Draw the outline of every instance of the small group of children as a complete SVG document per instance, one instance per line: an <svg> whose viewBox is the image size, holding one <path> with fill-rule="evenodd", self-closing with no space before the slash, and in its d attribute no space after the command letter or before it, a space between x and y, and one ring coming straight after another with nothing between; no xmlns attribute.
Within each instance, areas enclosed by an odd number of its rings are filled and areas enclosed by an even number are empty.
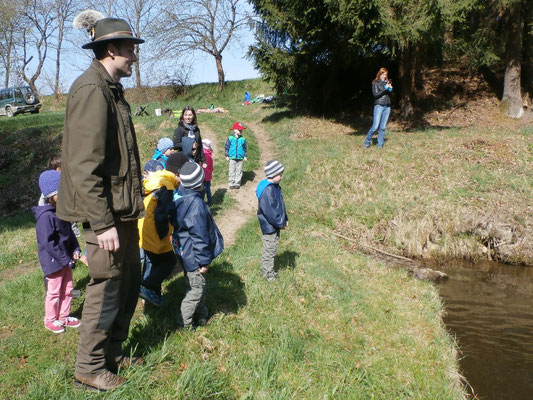
<svg viewBox="0 0 533 400"><path fill-rule="evenodd" d="M139 296L152 305L161 306L163 302L161 287L164 280L169 277L177 262L176 254L184 268L186 287L186 293L182 302L179 323L182 327L190 329L205 324L208 318L208 312L205 303L206 292L204 275L213 259L223 251L223 239L212 217L207 204L203 201L205 180L204 168L193 160L198 147L195 140L189 137L183 137L181 141L181 151L169 154L164 170L156 160L151 160L145 165L143 184L146 215L139 221L140 247L144 253L144 268ZM211 141L205 140L204 154L211 156L206 168L212 175ZM171 234L173 240L171 244L170 238Z"/></svg>
<svg viewBox="0 0 533 400"><path fill-rule="evenodd" d="M167 138L159 139L153 158L144 165L143 176L144 204L147 215L138 221L141 253L144 265L139 296L153 305L160 306L163 301L161 290L163 281L169 277L179 258L185 273L186 291L180 310L179 325L188 329L206 324L209 314L205 303L206 295L205 275L211 262L223 251L224 245L222 236L209 210L212 198L210 189L213 169L212 145L210 139L203 139L201 147L191 133L180 138L180 152L174 151L174 142ZM48 288L45 303L45 327L55 333L63 333L66 327L79 327L81 322L70 315L73 288L72 267L81 254L79 245L70 223L61 220L54 214L60 177L60 155L58 163L51 165L52 169L42 173L38 182L42 193L40 204L32 209L36 218L36 232L40 262ZM279 183L283 178L284 166L274 159L265 165L266 179L259 182L256 191L258 202L257 214L262 232L263 248L261 263L261 274L268 282L279 279L273 265L281 231L288 226L288 219ZM233 125L233 134L226 140L225 153L229 162L230 188L240 188L242 176L242 162L247 160L247 143L241 132L246 128L238 122ZM183 123L184 128L192 128L191 123ZM201 166L196 159L205 161ZM198 151L202 151L203 157L197 155Z"/></svg>
<svg viewBox="0 0 533 400"><path fill-rule="evenodd" d="M226 160L229 161L229 189L239 189L241 185L241 181L243 173L243 161L247 161L247 144L246 140L242 135L242 131L246 128L239 122L235 122L232 128L233 134L228 137L225 144L225 152Z"/></svg>
<svg viewBox="0 0 533 400"><path fill-rule="evenodd" d="M51 169L42 173L39 178L39 186L45 203L32 208L36 221L36 235L38 247L38 256L46 282L45 312L44 323L45 328L57 334L65 331L65 327L78 328L81 323L77 318L70 316L72 297L73 283L72 268L81 255L79 244L69 222L62 221L55 215L57 198L61 173L56 169Z"/></svg>
<svg viewBox="0 0 533 400"><path fill-rule="evenodd" d="M178 174L181 167L187 160L182 153L173 153L168 156L165 169L159 169L155 166L146 164L144 169L148 173L143 182L144 195L145 217L138 220L139 236L139 247L144 253L143 257L144 265L139 297L156 306L161 306L163 299L161 295L161 287L163 282L171 273L177 261L170 239L172 232L172 227L169 222L169 210L172 206L174 190L178 188L179 182Z"/></svg>

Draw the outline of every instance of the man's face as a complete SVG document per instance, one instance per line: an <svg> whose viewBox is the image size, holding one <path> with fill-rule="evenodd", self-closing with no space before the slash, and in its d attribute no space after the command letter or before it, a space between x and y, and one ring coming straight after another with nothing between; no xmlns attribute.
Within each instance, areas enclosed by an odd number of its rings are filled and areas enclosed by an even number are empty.
<svg viewBox="0 0 533 400"><path fill-rule="evenodd" d="M118 76L121 78L126 77L130 77L132 74L132 67L133 63L137 61L137 57L135 53L135 47L133 42L128 40L124 40L119 43L119 47L116 47L113 43L112 46L114 53L113 67L114 66Z"/></svg>

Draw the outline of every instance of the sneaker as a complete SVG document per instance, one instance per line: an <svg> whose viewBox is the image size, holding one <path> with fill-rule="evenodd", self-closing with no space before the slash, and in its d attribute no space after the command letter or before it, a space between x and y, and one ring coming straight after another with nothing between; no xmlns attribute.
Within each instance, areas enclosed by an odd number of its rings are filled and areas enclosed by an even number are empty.
<svg viewBox="0 0 533 400"><path fill-rule="evenodd" d="M104 371L97 375L92 375L89 377L80 375L76 373L74 375L74 384L78 386L91 389L95 389L101 391L111 391L123 385L127 381L126 379L115 374L108 370L104 370Z"/></svg>
<svg viewBox="0 0 533 400"><path fill-rule="evenodd" d="M274 282L278 280L279 278L277 274L277 273L273 272L275 273L271 273L264 275L263 274L263 278L267 280L269 282Z"/></svg>
<svg viewBox="0 0 533 400"><path fill-rule="evenodd" d="M55 320L55 321L49 323L45 323L45 328L57 334L62 333L65 331L65 327L64 326L59 320Z"/></svg>
<svg viewBox="0 0 533 400"><path fill-rule="evenodd" d="M154 291L143 286L140 287L139 297L143 299L153 305L158 307L162 305L163 301L162 297L159 295Z"/></svg>
<svg viewBox="0 0 533 400"><path fill-rule="evenodd" d="M196 330L196 327L192 324L184 324L178 323L177 329L180 330L192 332Z"/></svg>
<svg viewBox="0 0 533 400"><path fill-rule="evenodd" d="M69 316L63 321L62 322L63 326L66 327L77 328L81 325L81 321L78 319L74 317Z"/></svg>

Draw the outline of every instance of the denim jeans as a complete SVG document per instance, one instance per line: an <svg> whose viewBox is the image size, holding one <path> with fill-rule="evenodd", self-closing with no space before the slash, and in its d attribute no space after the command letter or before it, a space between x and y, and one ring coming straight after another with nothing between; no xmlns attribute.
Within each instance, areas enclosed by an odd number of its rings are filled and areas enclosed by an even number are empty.
<svg viewBox="0 0 533 400"><path fill-rule="evenodd" d="M169 277L176 264L176 257L173 251L160 254L157 254L144 250L145 256L144 263L145 261L141 284L147 288L154 291L160 295L161 293L161 287L164 280Z"/></svg>
<svg viewBox="0 0 533 400"><path fill-rule="evenodd" d="M378 129L378 147L383 147L386 127L391 110L390 106L386 106L375 104L373 111L373 122L372 126L368 132L364 144L366 147L370 147L372 137L374 132Z"/></svg>
<svg viewBox="0 0 533 400"><path fill-rule="evenodd" d="M205 195L207 198L207 203L210 207L212 204L212 200L211 185L211 181L204 181L204 187Z"/></svg>

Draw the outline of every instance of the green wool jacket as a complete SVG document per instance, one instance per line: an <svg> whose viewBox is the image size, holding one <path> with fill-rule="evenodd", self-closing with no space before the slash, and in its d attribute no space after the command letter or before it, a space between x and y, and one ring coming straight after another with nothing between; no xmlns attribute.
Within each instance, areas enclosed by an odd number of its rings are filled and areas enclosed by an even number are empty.
<svg viewBox="0 0 533 400"><path fill-rule="evenodd" d="M98 234L114 226L116 221L132 221L144 216L144 208L141 192L141 175L138 148L129 105L125 100L122 85L113 81L101 63L95 59L89 68L73 83L67 99L62 148L62 158L61 177L56 212L58 217L66 221L89 222L93 231Z"/></svg>

